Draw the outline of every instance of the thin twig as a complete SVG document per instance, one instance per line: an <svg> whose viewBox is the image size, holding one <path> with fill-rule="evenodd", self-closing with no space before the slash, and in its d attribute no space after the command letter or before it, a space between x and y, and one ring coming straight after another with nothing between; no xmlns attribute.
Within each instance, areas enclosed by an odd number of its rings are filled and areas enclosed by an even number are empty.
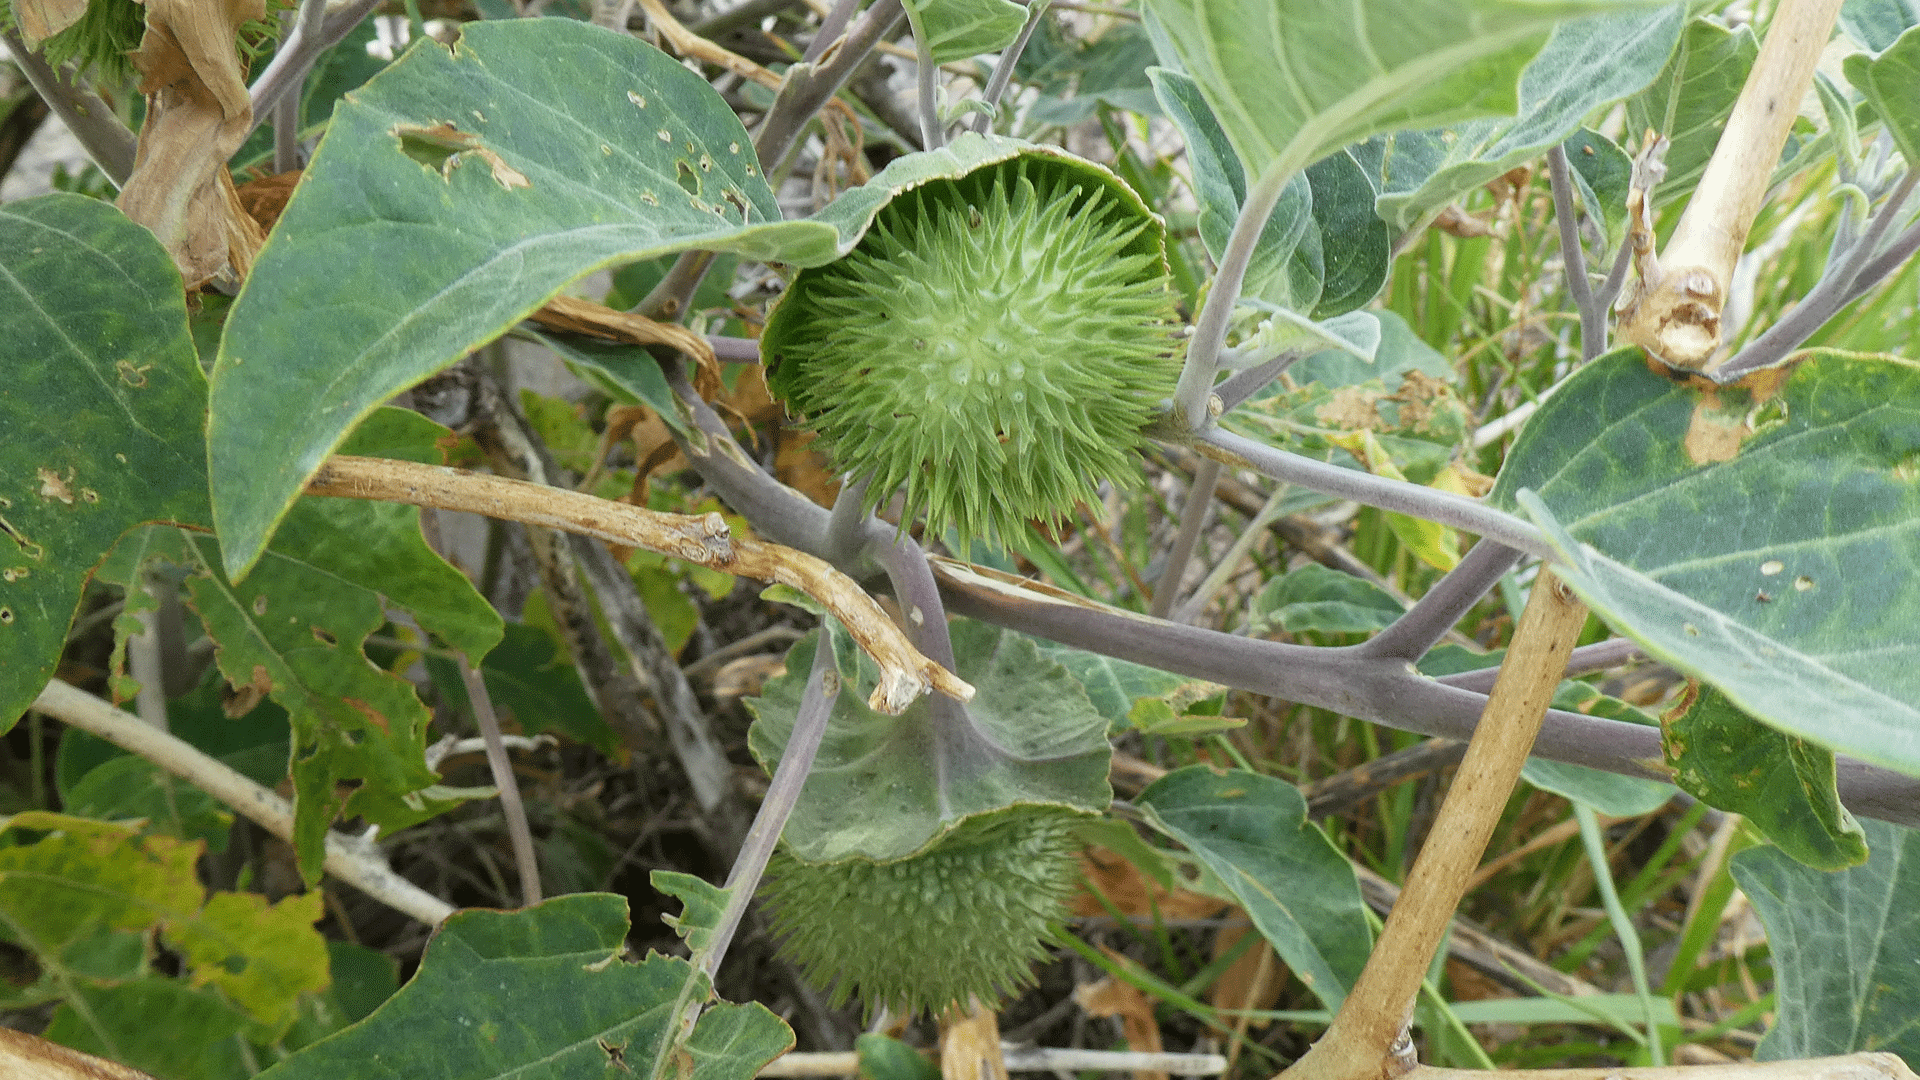
<svg viewBox="0 0 1920 1080"><path fill-rule="evenodd" d="M279 838L291 842L293 835L293 809L285 799L190 745L95 697L56 679L36 699L32 708L112 743L189 782ZM373 845L328 831L324 870L380 902L429 925L436 925L456 909L396 874Z"/></svg>
<svg viewBox="0 0 1920 1080"><path fill-rule="evenodd" d="M812 555L759 540L735 538L720 514L690 515L665 514L565 490L439 466L392 460L336 456L324 463L307 486L307 494L392 501L462 511L531 524L646 549L724 572L788 585L812 596L842 621L881 668L881 677L869 704L877 711L896 714L921 694L932 690L964 700L972 697L972 687L917 652L881 610L851 579Z"/></svg>
<svg viewBox="0 0 1920 1080"><path fill-rule="evenodd" d="M945 146L944 126L939 120L938 69L932 58L931 45L925 32L917 28L914 36L916 61L917 103L922 149L934 150Z"/></svg>
<svg viewBox="0 0 1920 1080"><path fill-rule="evenodd" d="M996 109L1010 83L1018 61L1053 0L1033 0L1029 5L1027 19L1015 40L1002 54L982 92L981 101L991 109ZM981 112L972 119L972 129L979 134L987 133L993 117L987 112Z"/></svg>
<svg viewBox="0 0 1920 1080"><path fill-rule="evenodd" d="M871 475L847 481L834 499L821 556L836 565L854 565L861 556L866 545L866 525L871 516L865 509L865 499L871 480Z"/></svg>
<svg viewBox="0 0 1920 1080"><path fill-rule="evenodd" d="M1193 593L1167 616L1174 622L1190 623L1198 616L1225 585L1269 527L1280 516L1280 507L1289 490L1287 485L1279 484ZM1218 480L1213 486L1218 489Z"/></svg>
<svg viewBox="0 0 1920 1080"><path fill-rule="evenodd" d="M0 31L0 36L35 90L76 138L92 160L116 187L123 186L131 174L136 156L137 136L115 113L110 105L81 83L71 64L63 64L57 71L48 64L43 55L28 48L12 26Z"/></svg>
<svg viewBox="0 0 1920 1080"><path fill-rule="evenodd" d="M1920 242L1920 224L1913 227L1884 252L1875 251L1896 217L1900 216L1920 177L1920 167L1910 168L1839 265L1830 268L1798 304L1711 374L1716 381L1726 383L1750 372L1779 362L1846 306L1883 280L1913 253L1911 246L1897 260L1883 257L1901 249L1903 240Z"/></svg>
<svg viewBox="0 0 1920 1080"><path fill-rule="evenodd" d="M729 898L701 964L711 980L717 971L803 788L837 700L842 681L834 664L834 649L824 624L817 640L814 659L789 738L760 807L726 881Z"/></svg>
<svg viewBox="0 0 1920 1080"><path fill-rule="evenodd" d="M1359 647L1364 655L1415 661L1426 654L1521 558L1521 552L1488 540L1481 540L1410 609L1386 629Z"/></svg>
<svg viewBox="0 0 1920 1080"><path fill-rule="evenodd" d="M1200 432L1211 422L1209 403L1218 366L1218 359L1251 258L1265 225L1292 178L1275 170L1262 177L1252 186L1236 220L1194 329L1174 397L1174 415L1190 430Z"/></svg>
<svg viewBox="0 0 1920 1080"><path fill-rule="evenodd" d="M1584 360L1590 360L1604 352L1607 334L1605 309L1596 305L1587 273L1585 254L1579 239L1578 223L1575 214L1569 165L1563 145L1555 144L1547 154L1555 214L1559 234L1562 266L1569 293L1580 315L1582 335L1582 355Z"/></svg>
<svg viewBox="0 0 1920 1080"><path fill-rule="evenodd" d="M1222 1055L1025 1047L1003 1042L1002 1055L1008 1072L1075 1073L1085 1071L1120 1073L1160 1072L1181 1076L1209 1076L1226 1072L1227 1060ZM805 1052L788 1054L767 1065L756 1075L767 1078L792 1078L850 1076L861 1073L860 1053L850 1052Z"/></svg>
<svg viewBox="0 0 1920 1080"><path fill-rule="evenodd" d="M340 42L381 0L336 0L331 5L322 0L303 0L300 17L288 39L249 89L255 127L264 122L284 95L297 91L320 54ZM309 7L324 11L324 17L309 18ZM313 32L302 32L310 25Z"/></svg>
<svg viewBox="0 0 1920 1080"><path fill-rule="evenodd" d="M820 26L802 56L802 63L816 63L840 38L860 4L860 0L837 0L823 18Z"/></svg>
<svg viewBox="0 0 1920 1080"><path fill-rule="evenodd" d="M1543 571L1535 584L1492 695L1436 820L1365 968L1322 1039L1282 1075L1297 1080L1372 1080L1388 1076L1392 1051L1408 1025L1420 985L1522 769L1588 610L1550 571Z"/></svg>
<svg viewBox="0 0 1920 1080"><path fill-rule="evenodd" d="M1223 414L1236 408L1277 378L1306 354L1299 350L1289 350L1265 362L1237 372L1221 382L1215 389L1215 393L1221 400Z"/></svg>
<svg viewBox="0 0 1920 1080"><path fill-rule="evenodd" d="M1212 426L1194 437L1193 448L1209 458L1320 492L1386 510L1413 515L1469 532L1541 558L1554 558L1552 550L1537 528L1518 518L1468 498L1436 489L1337 466L1285 451Z"/></svg>
<svg viewBox="0 0 1920 1080"><path fill-rule="evenodd" d="M1161 576L1154 587L1149 613L1156 618L1166 618L1172 609L1212 502L1221 467L1217 461L1206 459L1199 466L1192 480L1173 543Z"/></svg>
<svg viewBox="0 0 1920 1080"><path fill-rule="evenodd" d="M536 855L524 805L490 694L480 671L463 654L458 661L461 677L483 740L489 767L499 798L522 889L523 906L531 907L541 902L542 892Z"/></svg>

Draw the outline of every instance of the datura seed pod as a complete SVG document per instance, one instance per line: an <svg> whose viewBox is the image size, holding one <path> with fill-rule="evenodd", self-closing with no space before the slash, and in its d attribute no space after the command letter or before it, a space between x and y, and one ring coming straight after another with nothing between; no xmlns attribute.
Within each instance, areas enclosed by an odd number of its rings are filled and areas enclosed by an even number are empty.
<svg viewBox="0 0 1920 1080"><path fill-rule="evenodd" d="M773 389L808 419L837 470L870 478L868 510L904 485L907 522L923 511L933 536L954 526L965 538L1016 535L1027 520L1055 521L1096 496L1098 482L1138 477L1133 454L1157 405L1170 394L1179 372L1168 324L1172 313L1161 223L1119 180L1098 166L1058 151L1002 140L992 145L1019 149L956 177L929 180L892 196L853 251L837 262L799 272L769 319L761 346L771 365Z"/></svg>
<svg viewBox="0 0 1920 1080"><path fill-rule="evenodd" d="M1061 809L1020 806L968 819L924 851L902 860L882 864L860 859L828 864L804 863L783 852L768 865L762 896L772 904L774 929L783 939L779 950L815 984L829 988L835 1007L858 995L870 1013L883 1005L897 1013L936 1012L978 998L986 1002L1033 981L1030 965L1046 955L1045 941L1062 918L1077 876L1076 847L1069 829L1079 815Z"/></svg>

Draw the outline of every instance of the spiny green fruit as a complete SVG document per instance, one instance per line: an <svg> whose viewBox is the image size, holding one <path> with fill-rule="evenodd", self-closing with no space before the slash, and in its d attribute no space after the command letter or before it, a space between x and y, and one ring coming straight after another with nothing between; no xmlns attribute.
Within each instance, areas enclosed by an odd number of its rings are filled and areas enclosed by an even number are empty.
<svg viewBox="0 0 1920 1080"><path fill-rule="evenodd" d="M1063 154L1030 151L952 179L934 180L897 196L883 208L855 250L838 262L799 273L770 317L761 345L773 368L773 388L809 419L838 470L871 477L868 510L905 485L907 522L923 510L933 536L953 525L965 538L1016 535L1029 518L1053 522L1095 496L1100 480L1123 482L1139 476L1133 455L1144 426L1177 381L1161 224L1110 173Z"/></svg>
<svg viewBox="0 0 1920 1080"><path fill-rule="evenodd" d="M870 1012L882 1006L901 1013L936 1012L976 997L987 1002L1032 981L1031 965L1046 955L1045 940L1061 918L1077 877L1076 846L1069 832L1077 814L1050 808L1016 807L967 820L925 851L903 860L881 864L859 859L829 864L802 863L782 851L767 867L762 895L772 906L782 955L798 965L809 980L829 989L835 1007L857 994Z"/></svg>

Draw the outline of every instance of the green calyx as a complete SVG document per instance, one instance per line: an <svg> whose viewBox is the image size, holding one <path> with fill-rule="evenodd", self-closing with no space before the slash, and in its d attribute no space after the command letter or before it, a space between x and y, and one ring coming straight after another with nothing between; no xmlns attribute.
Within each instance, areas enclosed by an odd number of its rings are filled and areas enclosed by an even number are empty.
<svg viewBox="0 0 1920 1080"><path fill-rule="evenodd" d="M835 1007L857 994L870 1012L882 1005L897 1012L937 1011L978 998L988 1002L1032 981L1031 965L1046 956L1045 942L1062 917L1077 876L1076 849L1070 830L1078 815L1057 809L1016 807L969 819L926 850L907 859L882 864L860 859L828 864L803 863L782 852L768 866L761 894L772 906L782 955L799 966L809 980L829 989Z"/></svg>
<svg viewBox="0 0 1920 1080"><path fill-rule="evenodd" d="M1134 455L1144 428L1177 379L1161 225L1109 173L1061 154L1028 151L953 179L935 179L896 196L882 209L853 253L833 264L800 272L770 318L761 345L773 368L772 386L808 419L838 470L869 477L869 510L904 486L907 522L924 511L932 535L953 527L965 538L1017 534L1028 520L1056 521L1096 495L1100 481L1128 482L1138 476Z"/></svg>

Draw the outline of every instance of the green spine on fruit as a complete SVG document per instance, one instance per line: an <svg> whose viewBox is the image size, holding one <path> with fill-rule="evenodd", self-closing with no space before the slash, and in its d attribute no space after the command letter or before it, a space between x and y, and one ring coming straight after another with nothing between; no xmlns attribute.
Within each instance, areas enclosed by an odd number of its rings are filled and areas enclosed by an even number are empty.
<svg viewBox="0 0 1920 1080"><path fill-rule="evenodd" d="M1016 807L967 820L925 850L907 859L882 864L860 859L828 864L803 863L782 851L767 867L761 894L771 904L781 955L795 963L810 981L828 990L836 1007L857 995L870 1013L882 1005L898 1013L936 1012L976 997L989 1002L1033 981L1031 965L1047 955L1046 945L1077 879L1076 845L1070 831L1078 815L1054 808Z"/></svg>
<svg viewBox="0 0 1920 1080"><path fill-rule="evenodd" d="M870 477L868 510L904 486L907 522L924 511L932 535L954 526L964 538L1017 535L1027 520L1056 521L1096 496L1100 481L1127 482L1139 476L1134 457L1143 429L1177 380L1162 226L1110 173L1063 154L1028 151L953 179L933 180L891 199L847 258L799 273L769 319L761 347L773 366L773 387L807 418L839 471Z"/></svg>

